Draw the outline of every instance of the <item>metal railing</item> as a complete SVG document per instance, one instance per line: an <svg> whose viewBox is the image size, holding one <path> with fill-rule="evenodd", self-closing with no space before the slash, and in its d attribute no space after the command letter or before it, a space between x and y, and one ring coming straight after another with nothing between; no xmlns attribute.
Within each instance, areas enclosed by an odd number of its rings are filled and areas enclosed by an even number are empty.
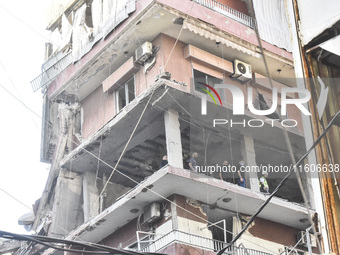
<svg viewBox="0 0 340 255"><path fill-rule="evenodd" d="M180 243L205 249L214 251L218 251L222 249L226 246L226 243L221 241L208 238L191 234L177 230L173 230L154 241L150 241L149 245L141 249L142 252L157 252L169 245L173 243ZM224 254L243 255L272 255L269 253L245 248L243 244L242 244L237 247L236 246L232 246L225 251Z"/></svg>
<svg viewBox="0 0 340 255"><path fill-rule="evenodd" d="M256 27L254 26L255 22L254 19L249 16L242 13L230 7L218 2L214 0L192 0L195 2L199 4L217 12L227 17L234 19L234 20L251 28L252 28Z"/></svg>
<svg viewBox="0 0 340 255"><path fill-rule="evenodd" d="M45 86L48 83L54 80L58 74L59 74L68 66L72 63L72 55L70 51L68 54L64 56L58 61L53 65L44 71L37 77L30 82L32 87L33 91L34 92Z"/></svg>

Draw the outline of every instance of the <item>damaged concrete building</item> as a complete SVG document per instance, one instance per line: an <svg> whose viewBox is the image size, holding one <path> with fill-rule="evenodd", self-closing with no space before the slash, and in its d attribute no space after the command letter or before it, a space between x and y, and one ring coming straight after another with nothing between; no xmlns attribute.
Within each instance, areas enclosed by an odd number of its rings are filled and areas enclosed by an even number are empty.
<svg viewBox="0 0 340 255"><path fill-rule="evenodd" d="M258 180L264 167L280 170L269 172L268 185L273 191L293 163L282 132L285 127L291 142L294 158L299 159L306 151L300 107L286 102L297 98L293 60L290 47L289 29L284 9L284 1L269 1L266 6L250 1L228 0L102 0L82 1L54 1L48 14L48 29L51 33L51 43L46 44L46 61L41 75L31 82L34 90L42 90L44 97L41 160L52 164L45 190L36 205L35 218L32 227L38 234L73 240L103 244L125 250L171 254L215 254L237 234L268 196L260 192ZM313 235L306 239L310 225L308 210L314 215L313 192L308 174L301 173L304 192L307 196L307 209L296 178L291 177L232 247L235 254L304 254L308 246L318 253ZM236 185L237 173L230 170L223 181L212 170L223 164L226 159L233 166L243 159L251 171L244 171L246 187ZM29 245L26 254L60 254L64 252L38 245ZM197 165L210 171L197 173L188 170L187 160L193 152L198 152ZM259 116L258 111L270 110L274 100L278 108L269 114ZM158 169L164 155L168 155L168 164ZM252 12L255 16L261 39L259 44ZM235 114L235 106L240 104L242 114ZM262 62L265 54L269 73ZM277 115L284 112L284 120L278 120ZM273 78L274 93L268 78ZM227 84L232 87L226 88L217 84ZM273 16L266 15L268 10Z"/></svg>

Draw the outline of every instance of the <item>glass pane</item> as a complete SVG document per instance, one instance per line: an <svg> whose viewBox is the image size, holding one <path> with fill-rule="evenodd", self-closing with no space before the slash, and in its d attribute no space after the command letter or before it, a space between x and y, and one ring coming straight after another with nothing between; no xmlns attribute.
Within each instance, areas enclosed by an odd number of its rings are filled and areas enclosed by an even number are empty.
<svg viewBox="0 0 340 255"><path fill-rule="evenodd" d="M206 86L205 86L199 83L207 83L207 75L204 73L194 69L194 76L195 90L200 91L202 93L206 93L203 89L210 91L209 90Z"/></svg>
<svg viewBox="0 0 340 255"><path fill-rule="evenodd" d="M124 86L120 86L117 91L118 95L118 101L119 109L117 110L121 110L124 106L125 108L126 103L125 96L125 91Z"/></svg>
<svg viewBox="0 0 340 255"><path fill-rule="evenodd" d="M134 100L135 96L135 90L134 77L132 77L127 83L128 87L127 85L128 91L128 100L129 98L128 102L132 102L130 101Z"/></svg>

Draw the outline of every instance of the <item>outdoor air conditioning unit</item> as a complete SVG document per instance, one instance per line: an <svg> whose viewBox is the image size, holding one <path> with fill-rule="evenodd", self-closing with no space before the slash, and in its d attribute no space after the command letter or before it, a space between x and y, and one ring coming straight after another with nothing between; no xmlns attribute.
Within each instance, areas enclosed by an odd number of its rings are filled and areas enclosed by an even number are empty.
<svg viewBox="0 0 340 255"><path fill-rule="evenodd" d="M152 43L150 42L146 42L140 46L135 52L135 62L141 65L144 65L145 61L152 55Z"/></svg>
<svg viewBox="0 0 340 255"><path fill-rule="evenodd" d="M231 76L231 77L239 80L242 82L246 82L252 79L252 72L251 65L248 64L236 59L235 61L234 59L233 66L234 72Z"/></svg>
<svg viewBox="0 0 340 255"><path fill-rule="evenodd" d="M300 244L306 246L307 248L308 244L307 239L307 234L309 235L310 243L311 243L311 247L316 247L316 241L315 236L309 233L306 233L306 231L302 231L298 232L297 236L297 240L298 242L301 238Z"/></svg>
<svg viewBox="0 0 340 255"><path fill-rule="evenodd" d="M160 204L156 203L154 203L144 209L143 214L143 220L142 224L149 224L153 222L159 218L160 216Z"/></svg>

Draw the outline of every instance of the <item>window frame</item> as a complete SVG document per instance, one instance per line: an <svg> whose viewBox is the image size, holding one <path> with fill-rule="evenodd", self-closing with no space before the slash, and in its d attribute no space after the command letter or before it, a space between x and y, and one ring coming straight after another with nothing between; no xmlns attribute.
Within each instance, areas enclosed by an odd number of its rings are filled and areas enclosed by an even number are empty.
<svg viewBox="0 0 340 255"><path fill-rule="evenodd" d="M135 74L134 74L124 82L123 85L119 86L118 87L115 91L115 102L116 114L118 113L124 108L131 102L136 98L136 89L135 78ZM121 102L120 94L119 96L121 90L124 90L124 98L125 102L124 106L121 106L120 102ZM130 83L132 79L133 81L133 91L129 91L129 81ZM130 94L129 92L133 93L133 97L134 98L130 99Z"/></svg>

